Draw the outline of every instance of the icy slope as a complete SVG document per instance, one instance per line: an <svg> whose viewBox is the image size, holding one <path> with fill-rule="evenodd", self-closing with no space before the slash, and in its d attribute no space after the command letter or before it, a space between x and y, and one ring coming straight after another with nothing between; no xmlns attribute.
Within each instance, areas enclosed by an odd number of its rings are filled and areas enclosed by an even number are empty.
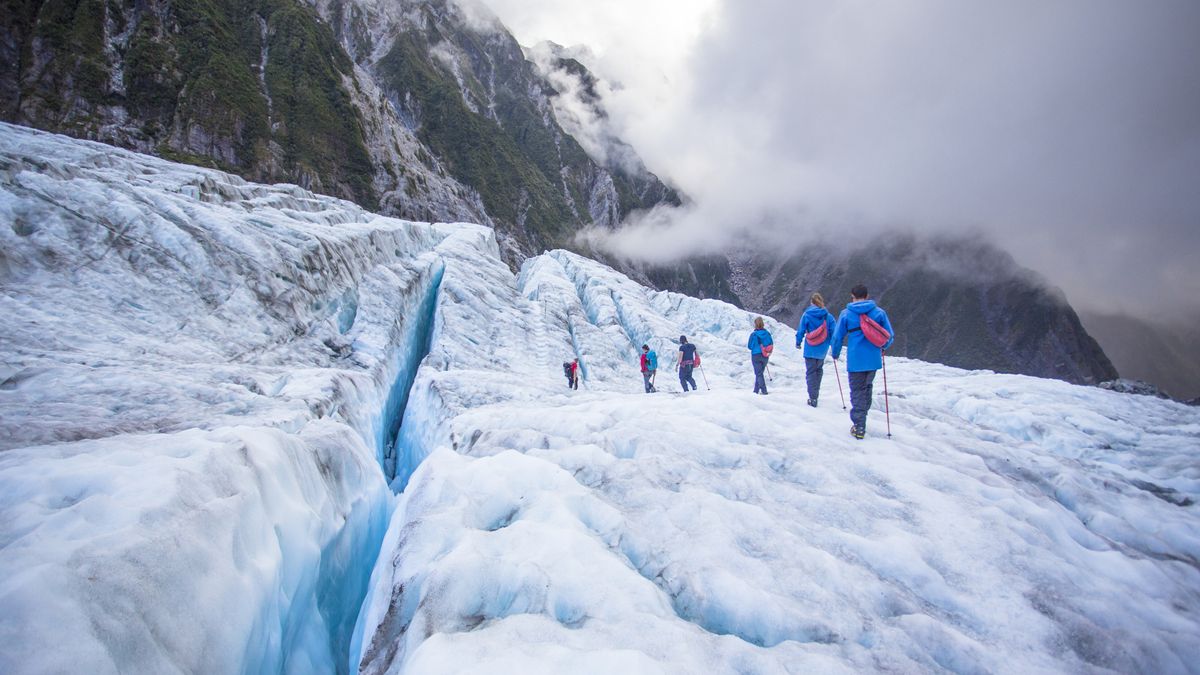
<svg viewBox="0 0 1200 675"><path fill-rule="evenodd" d="M220 174L0 125L0 636L0 672L401 672L1097 672L1190 672L1200 663L1200 523L1198 519L1200 414L1182 405L1049 381L889 359L894 440L884 439L881 412L873 411L866 441L851 440L833 373L827 372L820 409L803 406L802 368L788 328L769 322L779 344L770 397L753 397L745 342L752 317L728 305L648 290L596 263L557 250L529 261L515 277L500 260L492 232L475 226L406 224L288 186L260 187ZM636 346L649 341L668 367L680 332L699 344L711 390L680 395L670 369L659 373L660 394L641 394ZM587 380L578 392L567 391L560 363L579 355Z"/></svg>
<svg viewBox="0 0 1200 675"><path fill-rule="evenodd" d="M471 226L427 226L377 217L351 204L290 187L250 185L234 177L0 124L0 488L0 672L107 672L329 672L347 667L346 656L361 597L393 503L385 472L399 407L426 343L442 265L437 249L448 238L466 238L484 255L496 253L490 231Z"/></svg>
<svg viewBox="0 0 1200 675"><path fill-rule="evenodd" d="M434 450L411 478L390 528L361 623L365 672L859 672L870 670L985 672L1189 672L1200 664L1200 525L1196 513L1200 416L1185 406L1033 378L964 371L900 359L891 360L894 440L884 440L882 414L873 414L869 439L854 442L830 372L818 411L803 406L802 367L790 349L775 356L771 397L752 396L745 347L751 317L724 304L649 291L593 262L558 251L527 262L516 284L531 306L514 301L500 271L480 279L475 260L448 258L439 317L443 330L417 383L431 397L413 401L408 414L423 419L419 447ZM649 340L669 364L680 332L699 344L712 390L686 394L640 394L634 346ZM584 390L568 394L558 364L574 353L582 356L588 377ZM679 392L671 373L662 373L659 388ZM784 348L792 335L773 326Z"/></svg>

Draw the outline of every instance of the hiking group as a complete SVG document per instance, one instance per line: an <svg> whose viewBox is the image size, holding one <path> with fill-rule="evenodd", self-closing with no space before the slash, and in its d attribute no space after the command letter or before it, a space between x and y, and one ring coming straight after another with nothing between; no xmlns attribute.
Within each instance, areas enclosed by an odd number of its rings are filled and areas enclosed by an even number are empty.
<svg viewBox="0 0 1200 675"><path fill-rule="evenodd" d="M876 372L884 368L884 352L894 342L894 332L887 313L872 300L865 285L859 284L851 289L850 301L835 321L821 293L812 293L809 305L801 315L796 334L796 349L803 349L809 407L817 407L825 360L831 349L836 376L838 359L845 343L851 403L851 434L859 440L865 437L867 416L872 404L873 386ZM768 395L766 377L770 377L769 361L774 349L773 339L762 317L757 317L747 343L754 374L754 394ZM697 347L682 334L676 366L682 391L698 390L692 373L702 362ZM641 345L640 368L646 393L656 393L657 353L646 344ZM578 388L578 360L563 363L569 387ZM886 370L884 370L884 386L886 395Z"/></svg>
<svg viewBox="0 0 1200 675"><path fill-rule="evenodd" d="M851 396L851 434L860 440L865 436L867 415L871 406L875 373L883 367L883 352L894 342L894 332L886 312L870 299L867 287L859 283L851 291L850 303L842 310L835 324L821 293L812 293L810 305L801 316L796 335L796 348L803 347L808 395L808 406L817 407L825 357L831 348L835 372L844 341L846 343L848 376Z"/></svg>

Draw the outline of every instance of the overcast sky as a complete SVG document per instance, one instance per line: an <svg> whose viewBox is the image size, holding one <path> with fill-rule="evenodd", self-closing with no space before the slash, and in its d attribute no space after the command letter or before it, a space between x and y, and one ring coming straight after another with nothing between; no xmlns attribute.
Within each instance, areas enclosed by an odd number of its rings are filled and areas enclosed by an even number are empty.
<svg viewBox="0 0 1200 675"><path fill-rule="evenodd" d="M679 244L710 249L745 241L745 230L783 232L798 241L819 232L859 240L882 228L983 232L1062 288L1076 305L1146 313L1172 306L1200 314L1200 0L1020 0L1003 2L726 0L485 0L524 45L546 40L592 47L600 74L620 84L607 98L613 123L650 165L696 201L691 211L655 215L630 228L619 244L659 256L691 252Z"/></svg>

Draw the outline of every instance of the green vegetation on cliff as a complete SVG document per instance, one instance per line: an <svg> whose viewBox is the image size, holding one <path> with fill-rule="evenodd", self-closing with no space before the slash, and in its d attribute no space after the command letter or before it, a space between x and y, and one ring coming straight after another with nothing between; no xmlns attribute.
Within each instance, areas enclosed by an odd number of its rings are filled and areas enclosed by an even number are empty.
<svg viewBox="0 0 1200 675"><path fill-rule="evenodd" d="M429 61L427 49L416 34L410 32L399 35L391 50L380 62L378 67L388 87L398 92L409 92L418 103L420 120L418 137L440 156L454 176L478 191L490 215L510 223L523 223L542 245L557 241L571 229L572 216L554 184L530 161L516 144L494 121L473 112L465 105L456 80Z"/></svg>

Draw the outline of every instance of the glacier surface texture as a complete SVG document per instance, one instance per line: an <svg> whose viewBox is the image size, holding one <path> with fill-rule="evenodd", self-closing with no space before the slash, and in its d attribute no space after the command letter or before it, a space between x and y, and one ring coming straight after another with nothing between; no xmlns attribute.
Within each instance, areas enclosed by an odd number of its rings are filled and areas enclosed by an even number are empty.
<svg viewBox="0 0 1200 675"><path fill-rule="evenodd" d="M409 223L287 185L267 186L98 145L0 124L0 673L515 673L1200 672L1200 411L1173 402L1038 379L888 359L892 439L886 439L881 378L865 441L853 440L829 362L818 409L805 406L804 367L789 327L768 320L777 345L768 397L754 396L746 341L753 316L726 304L647 289L597 263L560 250L529 259L516 275L502 263L493 230L475 225ZM699 391L682 394L672 368L679 334L686 334L704 357ZM658 394L644 394L636 360L642 342L659 351ZM568 391L561 363L579 357L584 384Z"/></svg>

